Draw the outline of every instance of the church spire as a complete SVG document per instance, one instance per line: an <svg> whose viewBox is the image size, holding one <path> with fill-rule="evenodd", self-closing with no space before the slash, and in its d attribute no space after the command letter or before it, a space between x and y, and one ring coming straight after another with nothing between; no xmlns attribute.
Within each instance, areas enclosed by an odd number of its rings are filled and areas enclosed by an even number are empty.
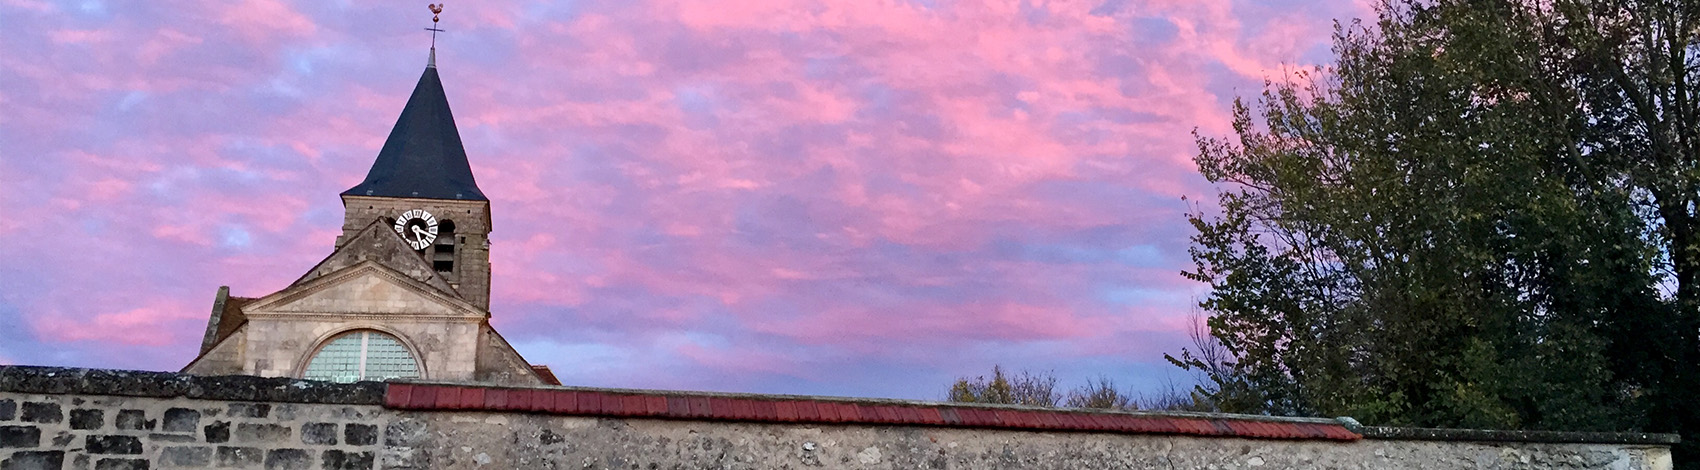
<svg viewBox="0 0 1700 470"><path fill-rule="evenodd" d="M367 196L467 200L488 200L476 184L438 74L433 46L424 72L364 181L341 194L348 196Z"/></svg>

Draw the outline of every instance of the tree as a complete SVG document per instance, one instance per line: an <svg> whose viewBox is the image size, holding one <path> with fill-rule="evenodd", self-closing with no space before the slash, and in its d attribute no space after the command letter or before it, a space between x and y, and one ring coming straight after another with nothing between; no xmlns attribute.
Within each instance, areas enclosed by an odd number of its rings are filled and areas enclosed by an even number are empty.
<svg viewBox="0 0 1700 470"><path fill-rule="evenodd" d="M1375 424L1576 430L1700 430L1696 412L1680 402L1694 387L1700 289L1700 221L1700 105L1690 95L1700 81L1692 56L1700 11L1684 2L1400 0L1382 4L1373 28L1354 23L1336 28L1334 66L1295 73L1269 86L1253 105L1235 101L1233 140L1199 138L1198 169L1220 188L1213 213L1193 210L1192 279L1211 284L1211 294L1200 303L1227 357L1210 361L1187 350L1171 361L1209 377L1195 392L1220 408L1276 414L1351 416Z"/></svg>
<svg viewBox="0 0 1700 470"><path fill-rule="evenodd" d="M964 377L957 380L948 391L947 400L955 402L1026 405L1031 406L1056 407L1062 397L1055 391L1056 377L1050 373L1034 374L1024 371L1013 377L1007 376L1000 366L994 366L991 377L979 376L972 379Z"/></svg>
<svg viewBox="0 0 1700 470"><path fill-rule="evenodd" d="M1070 408L1088 408L1118 410L1135 410L1140 409L1131 395L1121 391L1114 381L1106 377L1101 377L1083 386L1068 392L1063 405Z"/></svg>

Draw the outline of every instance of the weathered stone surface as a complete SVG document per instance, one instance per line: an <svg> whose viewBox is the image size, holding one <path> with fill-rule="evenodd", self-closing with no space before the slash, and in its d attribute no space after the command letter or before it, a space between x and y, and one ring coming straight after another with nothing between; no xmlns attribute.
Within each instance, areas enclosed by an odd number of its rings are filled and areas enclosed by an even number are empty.
<svg viewBox="0 0 1700 470"><path fill-rule="evenodd" d="M234 403L229 406L227 416L231 417L254 418L266 418L269 414L271 409L271 405L262 403Z"/></svg>
<svg viewBox="0 0 1700 470"><path fill-rule="evenodd" d="M262 449L251 447L233 447L221 446L216 449L216 463L219 468L245 468L261 465L264 453Z"/></svg>
<svg viewBox="0 0 1700 470"><path fill-rule="evenodd" d="M24 403L56 403L69 412L66 421L78 421L77 410L100 410L115 417L131 411L129 420L116 419L101 431L71 430L72 423L0 422L0 428L26 434L3 439L32 446L0 446L0 470L47 468L93 470L100 465L147 465L152 468L278 468L495 469L499 468L614 469L898 469L921 468L980 469L1094 469L1255 470L1283 468L1543 469L1668 470L1671 466L1669 450L1656 439L1603 443L1492 441L1468 431L1443 430L1402 437L1374 434L1362 441L1265 440L1181 435L1027 431L957 427L874 424L772 423L569 416L499 411L404 411L368 405L246 402L227 420L232 401L97 395L48 395L0 391L0 400ZM184 432L166 416L171 409L196 412L202 418ZM1521 439L1571 439L1575 436L1529 434ZM254 417L248 405L270 405L264 417ZM148 432L148 417L157 418L160 432ZM132 425L112 432L119 420Z"/></svg>
<svg viewBox="0 0 1700 470"><path fill-rule="evenodd" d="M196 376L179 373L0 365L0 393L112 395L165 398L178 397L210 400L267 402L377 405L382 403L385 385L380 382L360 382L349 384L294 379L245 376Z"/></svg>
<svg viewBox="0 0 1700 470"><path fill-rule="evenodd" d="M26 422L47 423L60 423L63 419L63 414L59 403L24 402L22 406L21 420Z"/></svg>
<svg viewBox="0 0 1700 470"><path fill-rule="evenodd" d="M285 426L266 423L239 423L236 430L236 441L243 443L277 443L282 442L291 436L291 429Z"/></svg>
<svg viewBox="0 0 1700 470"><path fill-rule="evenodd" d="M0 470L59 470L63 467L64 451L25 451L15 453L8 457L0 460Z"/></svg>
<svg viewBox="0 0 1700 470"><path fill-rule="evenodd" d="M71 411L69 423L71 429L78 430L100 430L104 425L104 414L103 410L97 409L75 409Z"/></svg>
<svg viewBox="0 0 1700 470"><path fill-rule="evenodd" d="M224 443L228 441L230 437L230 422L226 421L217 421L204 427L205 439L207 443Z"/></svg>
<svg viewBox="0 0 1700 470"><path fill-rule="evenodd" d="M142 444L138 437L121 435L101 436L90 435L86 437L85 450L92 454L142 454Z"/></svg>
<svg viewBox="0 0 1700 470"><path fill-rule="evenodd" d="M307 423L302 426L301 431L302 444L310 445L337 445L337 425L334 423Z"/></svg>
<svg viewBox="0 0 1700 470"><path fill-rule="evenodd" d="M385 446L403 446L410 447L421 443L426 436L426 422L422 420L408 419L403 419L390 422L385 431Z"/></svg>
<svg viewBox="0 0 1700 470"><path fill-rule="evenodd" d="M154 424L150 422L145 418L145 412L141 410L125 409L118 412L114 424L117 429L122 430L151 430Z"/></svg>
<svg viewBox="0 0 1700 470"><path fill-rule="evenodd" d="M1652 443L1675 444L1681 440L1674 434L1590 432L1564 432L1517 430L1437 429L1430 428L1368 427L1359 427L1358 432L1368 437L1384 439L1442 441L1512 442L1573 443L1619 443L1642 444Z"/></svg>
<svg viewBox="0 0 1700 470"><path fill-rule="evenodd" d="M32 448L40 445L41 432L39 428L32 426L0 426L0 448Z"/></svg>
<svg viewBox="0 0 1700 470"><path fill-rule="evenodd" d="M311 466L311 455L304 449L276 449L267 451L264 464L266 470L308 470Z"/></svg>
<svg viewBox="0 0 1700 470"><path fill-rule="evenodd" d="M15 401L10 399L0 400L0 421L9 421L15 418L16 415L17 405Z"/></svg>
<svg viewBox="0 0 1700 470"><path fill-rule="evenodd" d="M150 464L148 460L142 459L135 459L106 458L96 461L95 470L150 470Z"/></svg>
<svg viewBox="0 0 1700 470"><path fill-rule="evenodd" d="M200 416L200 412L195 410L183 408L172 408L165 411L162 431L167 432L194 432L199 424Z"/></svg>
<svg viewBox="0 0 1700 470"><path fill-rule="evenodd" d="M212 463L213 447L166 447L161 452L160 463L170 466L193 467L206 467Z"/></svg>
<svg viewBox="0 0 1700 470"><path fill-rule="evenodd" d="M374 445L377 440L377 427L373 425L351 423L344 426L344 441L347 445L358 446Z"/></svg>
<svg viewBox="0 0 1700 470"><path fill-rule="evenodd" d="M339 450L325 450L321 458L321 469L326 470L369 470L373 468L374 458L372 452L347 452Z"/></svg>

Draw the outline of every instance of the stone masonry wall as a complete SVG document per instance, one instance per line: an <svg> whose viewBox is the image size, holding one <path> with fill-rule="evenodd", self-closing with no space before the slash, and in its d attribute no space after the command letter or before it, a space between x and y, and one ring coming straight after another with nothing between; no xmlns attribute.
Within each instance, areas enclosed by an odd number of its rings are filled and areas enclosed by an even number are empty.
<svg viewBox="0 0 1700 470"><path fill-rule="evenodd" d="M120 470L190 468L253 469L751 469L1261 469L1265 468L1558 469L1667 470L1672 466L1669 449L1676 436L1649 434L1588 434L1344 427L1335 421L1223 415L1091 412L881 400L575 388L362 383L342 384L258 377L198 377L178 374L0 366L0 470ZM938 411L955 424L924 425ZM1110 432L1103 429L1135 429L1145 425L1150 432Z"/></svg>
<svg viewBox="0 0 1700 470"><path fill-rule="evenodd" d="M1558 468L1597 469L1669 469L1669 452L1662 447L1612 444L1478 443L1397 440L1307 441L1097 433L1068 433L900 426L838 425L787 425L559 416L521 413L396 411L369 405L325 405L97 396L0 394L0 470L75 469L118 470L182 468L261 469L496 469L503 468L608 469L1124 469L1386 468L1485 469Z"/></svg>
<svg viewBox="0 0 1700 470"><path fill-rule="evenodd" d="M0 470L68 469L135 470L154 468L307 469L375 469L382 423L388 413L380 406L237 402L86 395L49 395L0 393Z"/></svg>
<svg viewBox="0 0 1700 470"><path fill-rule="evenodd" d="M1350 469L1669 469L1669 451L1659 447L1593 444L1487 443L1370 440L1341 442L1090 433L1035 432L907 426L834 425L781 425L571 417L522 414L448 412L406 414L391 425L386 460L403 468L477 469L482 468L628 469L1205 469L1217 470L1307 468Z"/></svg>

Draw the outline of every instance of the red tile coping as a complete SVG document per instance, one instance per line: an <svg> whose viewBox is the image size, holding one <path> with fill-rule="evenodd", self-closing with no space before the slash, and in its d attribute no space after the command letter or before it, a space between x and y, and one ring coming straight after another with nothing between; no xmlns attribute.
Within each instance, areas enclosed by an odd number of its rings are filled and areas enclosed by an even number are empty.
<svg viewBox="0 0 1700 470"><path fill-rule="evenodd" d="M1364 437L1331 420L1220 414L1121 412L909 401L768 395L739 395L698 392L598 389L570 387L516 388L424 383L395 382L387 384L385 407L419 411L446 410L532 412L567 415L754 422L880 424L1181 435L1275 439L1352 441Z"/></svg>

